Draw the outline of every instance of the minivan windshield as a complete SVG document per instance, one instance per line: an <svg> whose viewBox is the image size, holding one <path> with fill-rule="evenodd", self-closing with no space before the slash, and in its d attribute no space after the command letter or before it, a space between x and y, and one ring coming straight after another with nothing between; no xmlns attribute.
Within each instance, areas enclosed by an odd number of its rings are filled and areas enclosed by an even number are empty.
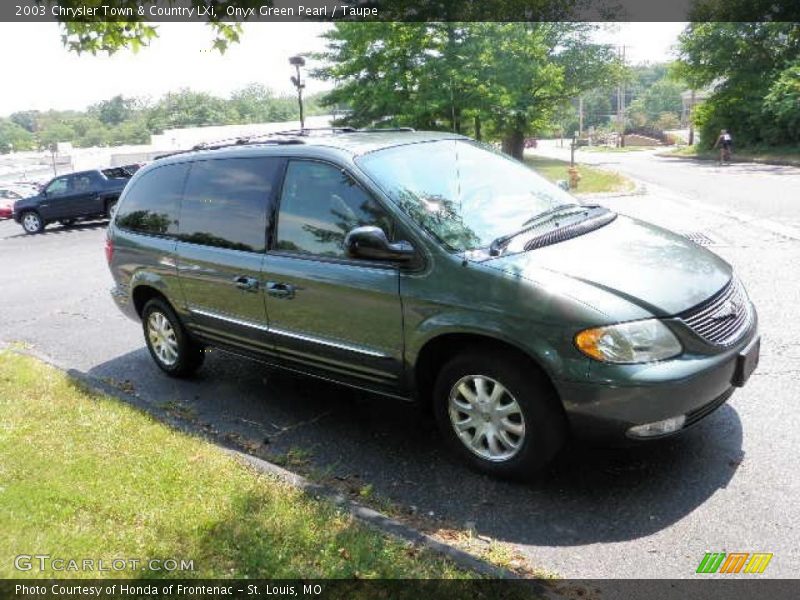
<svg viewBox="0 0 800 600"><path fill-rule="evenodd" d="M499 237L515 232L540 214L562 206L578 206L577 201L572 196L544 179L527 166L483 144L465 139L448 139L393 147L365 154L355 160L358 164L406 214L452 250L463 251L486 247Z"/></svg>

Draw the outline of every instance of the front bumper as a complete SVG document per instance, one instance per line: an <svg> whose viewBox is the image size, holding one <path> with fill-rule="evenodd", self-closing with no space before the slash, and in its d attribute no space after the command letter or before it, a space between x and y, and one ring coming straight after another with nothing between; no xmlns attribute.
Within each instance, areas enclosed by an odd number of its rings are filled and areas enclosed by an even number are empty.
<svg viewBox="0 0 800 600"><path fill-rule="evenodd" d="M558 387L574 436L583 439L617 441L628 439L628 431L632 427L685 415L685 424L674 435L697 423L723 405L735 391L740 353L759 337L755 325L744 339L722 353L714 355L683 355L677 359L655 363L635 365L609 365L593 363L591 378L584 382L562 382Z"/></svg>

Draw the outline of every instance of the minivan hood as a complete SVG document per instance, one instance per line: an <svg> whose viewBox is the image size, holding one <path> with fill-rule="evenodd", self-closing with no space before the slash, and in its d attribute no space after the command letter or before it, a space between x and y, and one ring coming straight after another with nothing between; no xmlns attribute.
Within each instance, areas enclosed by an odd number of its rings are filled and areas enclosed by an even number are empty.
<svg viewBox="0 0 800 600"><path fill-rule="evenodd" d="M718 256L683 237L667 230L629 217L619 216L615 221L592 232L535 250L502 256L485 262L486 266L499 269L512 276L536 281L546 281L543 271L557 272L619 296L645 309L656 316L674 315L698 304L720 290L732 277L732 267Z"/></svg>

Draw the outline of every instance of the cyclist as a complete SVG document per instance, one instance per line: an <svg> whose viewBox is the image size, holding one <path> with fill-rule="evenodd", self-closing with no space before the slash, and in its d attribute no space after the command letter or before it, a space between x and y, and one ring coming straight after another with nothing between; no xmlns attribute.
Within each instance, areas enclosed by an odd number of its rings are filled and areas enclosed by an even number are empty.
<svg viewBox="0 0 800 600"><path fill-rule="evenodd" d="M719 136L714 144L714 148L720 147L720 157L719 164L722 165L727 161L729 165L731 161L732 137L726 129L722 129Z"/></svg>

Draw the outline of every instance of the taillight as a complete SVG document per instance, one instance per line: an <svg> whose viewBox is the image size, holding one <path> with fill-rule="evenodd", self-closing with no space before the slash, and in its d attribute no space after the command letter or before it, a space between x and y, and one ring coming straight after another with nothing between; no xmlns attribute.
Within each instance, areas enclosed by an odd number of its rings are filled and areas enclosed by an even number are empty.
<svg viewBox="0 0 800 600"><path fill-rule="evenodd" d="M113 257L114 247L113 240L109 238L106 238L105 247L105 253L107 261L110 265Z"/></svg>

